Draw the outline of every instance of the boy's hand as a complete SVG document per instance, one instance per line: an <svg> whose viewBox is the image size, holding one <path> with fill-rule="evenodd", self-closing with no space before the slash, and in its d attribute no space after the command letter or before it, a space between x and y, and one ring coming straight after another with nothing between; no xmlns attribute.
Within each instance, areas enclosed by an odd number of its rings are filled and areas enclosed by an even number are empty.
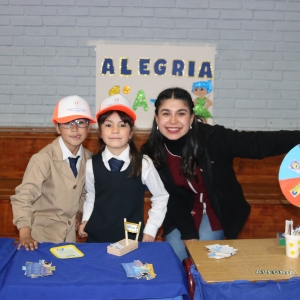
<svg viewBox="0 0 300 300"><path fill-rule="evenodd" d="M88 234L84 231L87 221L83 222L83 223L79 225L78 230L79 236L83 238L88 236Z"/></svg>
<svg viewBox="0 0 300 300"><path fill-rule="evenodd" d="M142 242L154 242L155 238L150 235L146 234L143 234L143 237Z"/></svg>
<svg viewBox="0 0 300 300"><path fill-rule="evenodd" d="M25 247L26 251L30 250L33 251L36 249L38 249L38 244L31 236L31 232L30 228L24 227L26 228L20 228L19 233L19 243L17 248L18 250L23 246Z"/></svg>
<svg viewBox="0 0 300 300"><path fill-rule="evenodd" d="M81 223L83 214L81 211L78 211L75 218L75 229L76 231Z"/></svg>

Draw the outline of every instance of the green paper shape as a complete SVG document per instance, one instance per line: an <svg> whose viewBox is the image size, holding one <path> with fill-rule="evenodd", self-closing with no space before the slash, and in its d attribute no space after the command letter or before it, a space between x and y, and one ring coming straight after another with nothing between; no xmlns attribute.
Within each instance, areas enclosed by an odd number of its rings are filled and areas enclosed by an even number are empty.
<svg viewBox="0 0 300 300"><path fill-rule="evenodd" d="M136 111L138 107L143 107L145 111L148 111L148 105L146 99L145 93L144 90L139 90L135 99L133 106L133 110Z"/></svg>

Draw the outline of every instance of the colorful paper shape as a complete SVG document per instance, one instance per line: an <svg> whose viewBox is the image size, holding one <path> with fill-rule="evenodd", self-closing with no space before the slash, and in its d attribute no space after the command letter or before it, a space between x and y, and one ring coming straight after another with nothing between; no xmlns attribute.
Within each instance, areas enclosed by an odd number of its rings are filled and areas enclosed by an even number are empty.
<svg viewBox="0 0 300 300"><path fill-rule="evenodd" d="M52 262L47 262L44 260L39 260L39 262L26 262L24 267L23 265L21 269L25 271L24 275L28 277L34 278L47 276L52 275L53 275L53 272L51 272L56 270L55 266L52 266Z"/></svg>
<svg viewBox="0 0 300 300"><path fill-rule="evenodd" d="M58 258L62 259L77 258L82 257L85 255L74 245L66 245L62 246L54 247L50 248L50 252L55 256Z"/></svg>
<svg viewBox="0 0 300 300"><path fill-rule="evenodd" d="M300 145L297 145L288 152L284 158L281 164L279 171L279 175L278 175L280 187L282 192L288 201L295 206L300 207Z"/></svg>

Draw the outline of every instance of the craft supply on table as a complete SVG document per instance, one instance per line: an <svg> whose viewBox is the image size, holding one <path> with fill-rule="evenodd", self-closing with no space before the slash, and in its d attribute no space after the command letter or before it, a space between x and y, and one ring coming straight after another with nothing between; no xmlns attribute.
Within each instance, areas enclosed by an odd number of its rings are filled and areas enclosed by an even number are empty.
<svg viewBox="0 0 300 300"><path fill-rule="evenodd" d="M280 232L276 234L276 237L278 246L286 246L285 241L285 234L281 232Z"/></svg>
<svg viewBox="0 0 300 300"><path fill-rule="evenodd" d="M126 218L124 218L124 223L125 239L119 241L108 246L107 247L107 253L112 254L117 256L121 256L130 252L138 248L138 238L140 230L141 224L141 222L137 223L135 223L127 222ZM128 239L128 232L134 233L137 235L136 236L135 240Z"/></svg>
<svg viewBox="0 0 300 300"><path fill-rule="evenodd" d="M293 225L293 220L286 220L285 225L285 231L284 236L285 234L286 254L287 256L293 258L298 258L300 253L300 228L299 224L294 230Z"/></svg>
<svg viewBox="0 0 300 300"><path fill-rule="evenodd" d="M24 267L23 265L22 270L26 271L25 272L24 275L28 277L33 278L48 276L53 275L53 272L51 272L56 270L55 266L52 266L52 262L47 262L44 260L39 260L39 262L26 262Z"/></svg>
<svg viewBox="0 0 300 300"><path fill-rule="evenodd" d="M143 279L150 280L156 277L156 275L154 272L153 265L151 264L146 263L144 264L139 260L134 260L133 262L129 263L122 263L122 265L126 273L127 277L132 278L139 279Z"/></svg>
<svg viewBox="0 0 300 300"><path fill-rule="evenodd" d="M74 245L66 245L62 246L54 247L50 248L50 252L55 256L58 258L62 259L77 258L82 257L85 255Z"/></svg>
<svg viewBox="0 0 300 300"><path fill-rule="evenodd" d="M284 235L287 235L300 236L300 225L297 225L295 229L293 227L293 220L286 220L285 227L285 231Z"/></svg>
<svg viewBox="0 0 300 300"><path fill-rule="evenodd" d="M235 248L228 246L230 245L224 245L215 244L206 246L205 247L210 250L208 254L209 258L213 258L218 259L227 258L231 256L236 254L236 251L239 249L233 249Z"/></svg>

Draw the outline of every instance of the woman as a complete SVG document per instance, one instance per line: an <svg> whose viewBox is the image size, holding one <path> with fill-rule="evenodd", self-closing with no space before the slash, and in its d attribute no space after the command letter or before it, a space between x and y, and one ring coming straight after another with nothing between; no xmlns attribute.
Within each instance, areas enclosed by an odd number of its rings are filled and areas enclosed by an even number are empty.
<svg viewBox="0 0 300 300"><path fill-rule="evenodd" d="M261 159L265 157L286 153L300 141L300 131L254 132L246 132L228 129L218 125L213 126L200 122L196 119L193 109L194 105L191 96L186 90L179 88L169 88L160 93L155 103L155 116L151 133L149 139L142 147L142 153L149 155L152 159L169 194L168 208L164 223L164 235L181 260L188 256L185 249L184 241L198 239L204 240L219 239L233 239L237 237L250 213L250 206L245 200L242 189L236 178L232 164L234 157Z"/></svg>

